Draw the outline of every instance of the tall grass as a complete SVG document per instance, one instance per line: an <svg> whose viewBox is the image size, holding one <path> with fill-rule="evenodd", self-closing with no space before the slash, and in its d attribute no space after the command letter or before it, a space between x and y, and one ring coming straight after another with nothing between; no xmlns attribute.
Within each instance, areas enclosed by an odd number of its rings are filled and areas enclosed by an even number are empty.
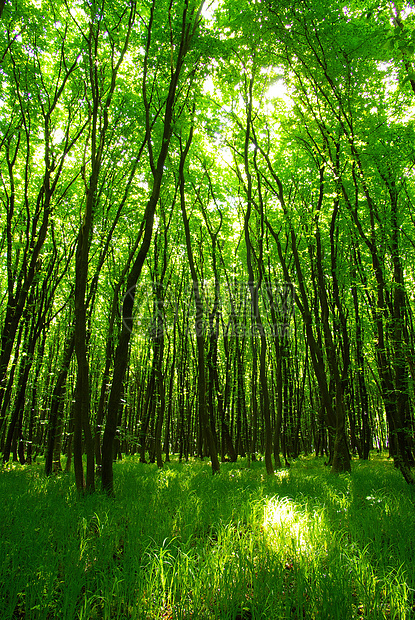
<svg viewBox="0 0 415 620"><path fill-rule="evenodd" d="M415 494L388 460L376 457L369 463L355 462L352 475L332 476L318 458L299 459L289 470L281 470L272 478L266 476L262 463L254 463L248 470L243 462L223 465L220 474L212 478L210 464L200 462L168 464L161 470L131 458L115 465L116 499L100 494L78 499L71 475L45 479L41 465L26 468L14 465L0 471L0 620L125 620L185 620L320 619L329 620L386 619L407 620L415 618Z"/></svg>

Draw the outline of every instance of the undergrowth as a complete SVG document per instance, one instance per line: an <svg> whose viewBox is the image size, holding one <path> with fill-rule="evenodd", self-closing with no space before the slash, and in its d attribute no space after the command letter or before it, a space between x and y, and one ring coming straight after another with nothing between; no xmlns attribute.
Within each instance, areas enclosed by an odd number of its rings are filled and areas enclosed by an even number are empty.
<svg viewBox="0 0 415 620"><path fill-rule="evenodd" d="M169 463L162 469L140 463L133 457L115 464L115 500L99 493L78 499L72 477L65 474L46 480L41 464L25 468L14 464L0 470L0 620L253 620L302 620L415 619L415 494L388 460L376 456L369 462L354 462L353 474L332 476L319 458L303 458L268 478L262 462L254 462L248 469L244 462L222 464L220 474L212 477L209 462Z"/></svg>

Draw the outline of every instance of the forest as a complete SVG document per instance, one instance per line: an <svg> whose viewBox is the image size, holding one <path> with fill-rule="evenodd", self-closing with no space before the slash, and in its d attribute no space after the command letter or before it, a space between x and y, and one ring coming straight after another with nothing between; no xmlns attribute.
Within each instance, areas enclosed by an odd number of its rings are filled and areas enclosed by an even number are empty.
<svg viewBox="0 0 415 620"><path fill-rule="evenodd" d="M97 472L104 491L113 492L113 459L133 454L160 467L175 453L181 459L209 457L214 474L226 460L263 458L268 475L302 454L324 455L333 472L349 472L354 455L367 460L371 449L387 450L408 483L413 484L414 446L414 163L414 13L410 3L386 2L277 1L196 3L191 0L112 2L5 2L1 18L0 172L1 176L1 265L0 442L3 464L12 459L24 465L44 455L46 475L73 466L78 491L94 492Z"/></svg>
<svg viewBox="0 0 415 620"><path fill-rule="evenodd" d="M415 4L401 0L89 0L1 0L0 5L0 456L1 520L0 614L3 619L106 618L232 620L300 618L412 619L415 615L413 555L415 432Z"/></svg>

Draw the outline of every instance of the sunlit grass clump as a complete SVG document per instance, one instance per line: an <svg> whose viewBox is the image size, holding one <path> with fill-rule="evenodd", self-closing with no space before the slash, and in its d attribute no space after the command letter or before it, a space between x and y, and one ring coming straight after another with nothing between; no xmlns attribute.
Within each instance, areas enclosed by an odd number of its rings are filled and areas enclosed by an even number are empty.
<svg viewBox="0 0 415 620"><path fill-rule="evenodd" d="M12 467L0 470L0 620L143 619L224 620L279 619L337 620L380 619L410 620L415 617L415 529L414 490L408 487L389 461L379 458L367 463L355 462L352 475L332 476L319 459L300 459L288 470L279 471L274 477L266 477L262 463L255 463L247 470L245 463L223 464L220 475L212 477L208 462L168 463L162 470L130 459L116 465L116 500L99 493L78 500L72 478L64 475L46 481L40 464L30 468Z"/></svg>

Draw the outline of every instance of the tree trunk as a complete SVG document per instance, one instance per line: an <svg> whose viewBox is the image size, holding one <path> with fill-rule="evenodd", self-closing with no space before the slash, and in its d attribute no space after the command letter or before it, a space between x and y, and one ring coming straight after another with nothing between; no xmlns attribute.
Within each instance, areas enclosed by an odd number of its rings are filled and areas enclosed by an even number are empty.
<svg viewBox="0 0 415 620"><path fill-rule="evenodd" d="M193 125L192 127L185 148L181 150L181 154L179 170L179 178L180 200L185 234L187 254L193 285L193 291L195 303L195 323L197 352L198 374L198 403L199 421L201 428L203 437L207 445L212 465L212 473L220 472L220 468L214 434L209 418L206 405L206 370L204 344L205 340L204 327L204 318L203 303L200 292L200 287L195 264L191 242L189 222L186 211L184 166L190 147L193 135Z"/></svg>
<svg viewBox="0 0 415 620"><path fill-rule="evenodd" d="M74 349L74 333L69 333L65 344L61 368L59 372L53 392L51 402L45 460L45 472L48 477L52 472L56 473L60 468L56 460L57 455L56 444L60 447L61 443L60 439L62 434L62 420L64 401L66 390L66 382L70 364Z"/></svg>

